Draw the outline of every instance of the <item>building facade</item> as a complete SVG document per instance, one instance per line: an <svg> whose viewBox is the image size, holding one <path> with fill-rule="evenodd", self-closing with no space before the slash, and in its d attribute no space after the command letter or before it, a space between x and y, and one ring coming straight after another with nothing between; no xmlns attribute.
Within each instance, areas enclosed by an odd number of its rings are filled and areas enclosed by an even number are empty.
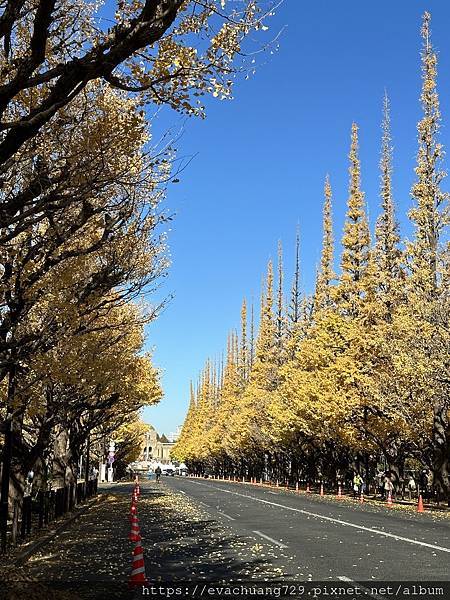
<svg viewBox="0 0 450 600"><path fill-rule="evenodd" d="M159 462L163 464L167 464L171 462L170 454L171 450L174 445L164 434L160 435L157 433L153 426L149 425L150 429L145 435L145 437L141 451L139 461L147 463Z"/></svg>

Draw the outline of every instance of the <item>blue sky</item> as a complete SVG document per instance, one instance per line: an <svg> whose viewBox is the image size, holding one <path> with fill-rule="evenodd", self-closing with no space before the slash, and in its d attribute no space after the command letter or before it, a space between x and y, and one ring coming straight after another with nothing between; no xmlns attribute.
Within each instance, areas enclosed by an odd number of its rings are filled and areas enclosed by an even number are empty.
<svg viewBox="0 0 450 600"><path fill-rule="evenodd" d="M301 236L302 286L306 292L311 292L320 251L323 180L328 171L334 191L335 237L340 239L345 212L350 127L353 119L359 124L363 182L372 226L378 211L380 125L382 98L386 87L391 99L395 157L394 188L402 230L407 234L409 230L405 215L411 204L410 195L416 150L416 124L420 116L420 16L426 9L432 13L433 41L439 52L439 86L443 119L441 140L449 148L450 90L450 3L439 1L405 0L368 2L321 0L287 0L268 24L273 35L284 27L279 51L266 57L253 78L237 82L234 102L210 101L206 120L183 119L169 110L162 111L155 122L155 131L185 129L177 145L181 156L196 156L180 177L181 181L169 189L166 207L176 214L169 240L173 265L161 293L174 293L174 299L157 321L149 327L147 345L154 348L154 361L163 371L164 398L159 405L144 410L144 419L166 434L182 423L188 405L189 379L196 379L207 357L219 355L225 345L228 330L239 325L240 304L244 296L258 303L261 276L270 257L275 258L278 239L283 242L287 279L291 278L296 224L300 222Z"/></svg>

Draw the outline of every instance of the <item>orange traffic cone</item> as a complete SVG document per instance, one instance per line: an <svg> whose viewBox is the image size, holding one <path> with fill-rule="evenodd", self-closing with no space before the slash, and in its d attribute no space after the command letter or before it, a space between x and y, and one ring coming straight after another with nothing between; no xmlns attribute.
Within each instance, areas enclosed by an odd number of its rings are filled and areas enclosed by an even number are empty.
<svg viewBox="0 0 450 600"><path fill-rule="evenodd" d="M133 553L132 566L132 570L131 575L129 581L129 587L137 586L148 583L145 574L145 566L143 554L143 550L141 541L137 541Z"/></svg>
<svg viewBox="0 0 450 600"><path fill-rule="evenodd" d="M337 497L340 498L342 497L342 491L340 483L338 486L338 490Z"/></svg>
<svg viewBox="0 0 450 600"><path fill-rule="evenodd" d="M130 522L132 521L132 517L137 515L137 508L135 504L132 504L130 508L130 512L129 519L130 517Z"/></svg>
<svg viewBox="0 0 450 600"><path fill-rule="evenodd" d="M311 493L310 488L310 486L308 482L306 488L306 493Z"/></svg>
<svg viewBox="0 0 450 600"><path fill-rule="evenodd" d="M389 491L387 501L387 505L388 507L392 507L393 505L393 503L391 491Z"/></svg>
<svg viewBox="0 0 450 600"><path fill-rule="evenodd" d="M131 522L131 530L129 536L129 540L132 541L137 542L141 540L140 531L138 521L138 519L136 515L132 515Z"/></svg>
<svg viewBox="0 0 450 600"><path fill-rule="evenodd" d="M134 494L138 497L139 497L141 492L140 491L140 487L138 483L136 483L134 490Z"/></svg>
<svg viewBox="0 0 450 600"><path fill-rule="evenodd" d="M279 487L279 482L277 478L276 483L276 487Z"/></svg>
<svg viewBox="0 0 450 600"><path fill-rule="evenodd" d="M417 507L417 512L422 513L424 512L424 509L422 496L420 493L419 495Z"/></svg>
<svg viewBox="0 0 450 600"><path fill-rule="evenodd" d="M324 496L323 482L322 484L321 482L320 491L320 496Z"/></svg>
<svg viewBox="0 0 450 600"><path fill-rule="evenodd" d="M299 484L297 480L296 485L295 491L298 493L299 491Z"/></svg>
<svg viewBox="0 0 450 600"><path fill-rule="evenodd" d="M364 502L364 496L362 492L361 491L360 498L360 504L363 504Z"/></svg>

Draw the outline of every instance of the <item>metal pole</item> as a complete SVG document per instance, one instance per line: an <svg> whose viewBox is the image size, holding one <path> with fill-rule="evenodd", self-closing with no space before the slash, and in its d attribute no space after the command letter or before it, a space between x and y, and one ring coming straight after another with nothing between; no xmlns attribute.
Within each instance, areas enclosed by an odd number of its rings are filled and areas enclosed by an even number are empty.
<svg viewBox="0 0 450 600"><path fill-rule="evenodd" d="M85 471L85 499L88 495L89 478L90 462L90 433L88 433L86 443L86 450Z"/></svg>
<svg viewBox="0 0 450 600"><path fill-rule="evenodd" d="M14 375L15 370L13 366L9 373L7 397L7 413L4 432L5 440L3 451L2 472L0 503L0 521L1 543L1 551L6 553L7 541L7 532L10 480L12 459L13 455L13 427L12 402L14 395L15 380Z"/></svg>
<svg viewBox="0 0 450 600"><path fill-rule="evenodd" d="M5 440L3 451L2 472L1 489L0 512L1 547L1 551L5 554L7 546L7 527L8 517L9 495L9 488L11 467L12 455L12 420L11 415L8 415L5 424L5 430L4 434Z"/></svg>

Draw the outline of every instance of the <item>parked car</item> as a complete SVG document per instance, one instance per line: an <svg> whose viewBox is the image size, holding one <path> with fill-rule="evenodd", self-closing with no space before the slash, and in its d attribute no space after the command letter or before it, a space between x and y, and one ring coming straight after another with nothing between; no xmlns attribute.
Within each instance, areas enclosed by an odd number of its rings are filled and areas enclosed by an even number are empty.
<svg viewBox="0 0 450 600"><path fill-rule="evenodd" d="M174 469L169 467L168 468L164 468L163 466L162 471L162 475L169 476L173 476L175 475L175 471Z"/></svg>

